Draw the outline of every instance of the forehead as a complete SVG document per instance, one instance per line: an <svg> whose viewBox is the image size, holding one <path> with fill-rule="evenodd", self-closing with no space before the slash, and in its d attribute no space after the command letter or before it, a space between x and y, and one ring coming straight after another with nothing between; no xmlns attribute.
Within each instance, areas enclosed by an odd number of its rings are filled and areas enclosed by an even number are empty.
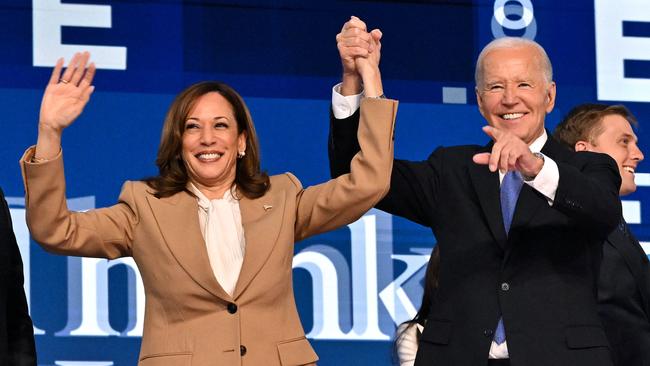
<svg viewBox="0 0 650 366"><path fill-rule="evenodd" d="M636 140L636 136L629 122L623 116L616 114L612 114L604 116L599 124L601 124L602 132L598 137L608 137L615 138L619 136L626 135L633 136Z"/></svg>
<svg viewBox="0 0 650 366"><path fill-rule="evenodd" d="M522 46L520 47L497 48L489 51L484 57L482 63L484 81L489 81L493 79L535 79L544 78L540 52L532 46Z"/></svg>
<svg viewBox="0 0 650 366"><path fill-rule="evenodd" d="M208 117L227 116L231 116L234 114L233 107L227 99L217 92L209 92L197 98L189 112L189 117L201 114L208 114Z"/></svg>

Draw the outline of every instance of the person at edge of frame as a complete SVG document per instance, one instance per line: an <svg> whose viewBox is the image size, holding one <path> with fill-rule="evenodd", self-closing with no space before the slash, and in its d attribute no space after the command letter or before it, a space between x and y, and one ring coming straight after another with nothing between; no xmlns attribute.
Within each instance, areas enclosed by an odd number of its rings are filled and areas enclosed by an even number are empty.
<svg viewBox="0 0 650 366"><path fill-rule="evenodd" d="M33 324L29 314L24 287L24 276L21 256L12 225L11 217L8 205L2 190L0 189L0 236L0 365L17 366L36 366L37 362L33 329Z"/></svg>
<svg viewBox="0 0 650 366"><path fill-rule="evenodd" d="M619 366L639 366L650 365L650 265L647 255L623 218L621 216L619 224L609 235L603 244L603 258L598 283L598 309L606 333L612 348L615 364ZM571 149L577 151L591 151L609 154L616 161L621 178L620 197L636 192L635 174L638 164L644 159L644 155L638 145L638 139L632 128L639 126L636 118L625 106L587 103L574 107L556 128L553 135Z"/></svg>

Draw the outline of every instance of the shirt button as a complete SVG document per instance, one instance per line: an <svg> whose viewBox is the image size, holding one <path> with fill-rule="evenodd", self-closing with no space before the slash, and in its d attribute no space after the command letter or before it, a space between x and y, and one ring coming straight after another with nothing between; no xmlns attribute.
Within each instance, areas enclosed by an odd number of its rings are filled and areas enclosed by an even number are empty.
<svg viewBox="0 0 650 366"><path fill-rule="evenodd" d="M487 329L483 331L484 336L488 337L492 337L494 333L494 331L490 329Z"/></svg>
<svg viewBox="0 0 650 366"><path fill-rule="evenodd" d="M238 308L236 304L232 303L228 303L227 307L227 311L231 314L232 314L236 313Z"/></svg>
<svg viewBox="0 0 650 366"><path fill-rule="evenodd" d="M241 345L240 348L240 355L243 356L246 354L247 350L245 346L243 345Z"/></svg>
<svg viewBox="0 0 650 366"><path fill-rule="evenodd" d="M507 282L503 282L501 285L501 290L504 291L509 291L510 287L508 283Z"/></svg>

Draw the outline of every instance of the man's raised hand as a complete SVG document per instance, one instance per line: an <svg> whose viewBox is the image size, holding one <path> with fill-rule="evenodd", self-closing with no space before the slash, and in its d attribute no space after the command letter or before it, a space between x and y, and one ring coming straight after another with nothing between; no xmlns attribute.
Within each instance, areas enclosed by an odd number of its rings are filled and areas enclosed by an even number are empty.
<svg viewBox="0 0 650 366"><path fill-rule="evenodd" d="M478 164L483 165L488 165L490 171L495 172L497 169L503 172L510 171L518 171L525 177L536 177L543 167L544 161L532 153L528 145L522 140L511 132L505 130L501 130L491 126L484 126L483 130L494 142L491 153L480 153L473 156L473 161Z"/></svg>

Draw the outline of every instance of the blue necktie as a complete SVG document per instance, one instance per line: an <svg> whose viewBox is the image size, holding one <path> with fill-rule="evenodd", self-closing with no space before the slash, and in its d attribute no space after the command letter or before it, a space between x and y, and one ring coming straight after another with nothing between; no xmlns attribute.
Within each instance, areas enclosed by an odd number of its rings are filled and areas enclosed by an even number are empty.
<svg viewBox="0 0 650 366"><path fill-rule="evenodd" d="M505 175L501 184L500 191L500 196L503 221L506 233L509 233L518 197L523 185L523 180L519 172L513 171L508 171ZM499 345L505 342L506 336L502 317L500 317L497 326L495 330L493 339L495 343Z"/></svg>
<svg viewBox="0 0 650 366"><path fill-rule="evenodd" d="M519 194L523 185L523 180L519 172L513 171L508 171L505 175L501 184L500 191L500 197L503 221L506 233L509 233L510 228Z"/></svg>

